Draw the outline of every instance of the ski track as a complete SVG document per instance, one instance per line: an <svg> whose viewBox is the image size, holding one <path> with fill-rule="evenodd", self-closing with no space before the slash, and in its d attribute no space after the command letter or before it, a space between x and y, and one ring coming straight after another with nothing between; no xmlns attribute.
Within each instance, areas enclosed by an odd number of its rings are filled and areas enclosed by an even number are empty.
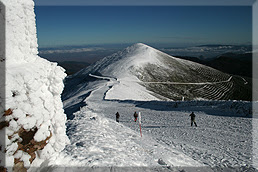
<svg viewBox="0 0 258 172"><path fill-rule="evenodd" d="M201 166L206 165L210 167L236 167L252 165L252 118L238 118L226 115L224 116L212 115L215 113L221 114L220 109L216 109L216 106L212 107L202 106L183 107L171 110L166 103L158 105L170 110L154 110L152 107L148 108L148 102L142 102L147 107L141 107L137 105L137 101L126 102L111 100L113 101L105 100L105 95L114 85L120 82L115 78L90 75L90 76L106 80L105 84L98 87L85 99L87 106L75 113L75 119L68 121L69 128L68 135L72 143L65 148L63 162L66 158L70 164L86 166L117 166L123 167L129 164L132 166L153 166L158 165L167 167L182 166ZM141 112L142 116L142 126L143 138L140 137L139 129L139 125L133 121L133 115L134 111ZM194 110L197 116L196 120L198 127L191 127L189 113ZM120 123L115 123L115 113L120 112ZM126 127L129 127L128 132L124 133ZM93 126L95 120L98 125ZM118 135L119 139L111 135ZM131 136L130 140L124 136ZM230 81L232 77L227 80L222 82ZM113 146L109 146L110 142L112 142ZM124 158L126 162L120 160ZM132 158L132 162L127 160ZM106 131L100 133L97 131ZM209 171L208 168L203 171ZM153 163L153 156L155 160Z"/></svg>

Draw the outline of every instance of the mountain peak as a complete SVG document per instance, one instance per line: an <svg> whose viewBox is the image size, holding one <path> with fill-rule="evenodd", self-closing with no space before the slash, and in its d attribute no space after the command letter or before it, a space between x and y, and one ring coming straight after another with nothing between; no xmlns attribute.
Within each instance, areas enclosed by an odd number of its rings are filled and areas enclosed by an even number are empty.
<svg viewBox="0 0 258 172"><path fill-rule="evenodd" d="M147 47L149 46L143 43L136 43L133 45L138 46L147 46Z"/></svg>
<svg viewBox="0 0 258 172"><path fill-rule="evenodd" d="M136 43L132 45L132 47L141 48L153 48L143 43Z"/></svg>
<svg viewBox="0 0 258 172"><path fill-rule="evenodd" d="M125 49L126 54L136 54L141 53L139 54L146 53L157 52L158 50L143 43L136 43L130 46Z"/></svg>

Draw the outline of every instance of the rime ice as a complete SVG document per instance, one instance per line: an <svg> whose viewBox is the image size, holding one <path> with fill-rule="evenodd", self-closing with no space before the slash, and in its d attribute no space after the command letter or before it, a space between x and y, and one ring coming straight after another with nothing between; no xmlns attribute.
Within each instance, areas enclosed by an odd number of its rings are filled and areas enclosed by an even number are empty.
<svg viewBox="0 0 258 172"><path fill-rule="evenodd" d="M1 115L6 114L0 119L7 122L3 129L7 134L5 146L3 142L1 145L7 149L6 156L9 166L15 166L22 162L27 169L33 166L38 166L43 162L62 150L69 141L65 133L66 129L65 125L66 117L64 113L60 96L64 86L63 81L66 75L63 69L56 64L43 59L38 56L35 19L34 8L34 2L30 0L16 1L18 0L1 0L1 9L0 14L1 24L4 24L6 32L5 33L6 40L1 39L0 43L1 47L1 53L5 51L5 58L1 62L1 68L5 66L5 80L1 77L1 87L5 85L5 96L1 92L1 102L5 99L4 109L1 108ZM30 144L34 145L34 148L27 148ZM54 142L58 140L58 145Z"/></svg>

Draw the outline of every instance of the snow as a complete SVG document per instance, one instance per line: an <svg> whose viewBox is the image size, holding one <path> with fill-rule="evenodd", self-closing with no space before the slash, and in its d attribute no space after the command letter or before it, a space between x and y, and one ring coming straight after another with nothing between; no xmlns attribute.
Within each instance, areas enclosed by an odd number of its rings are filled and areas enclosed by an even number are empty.
<svg viewBox="0 0 258 172"><path fill-rule="evenodd" d="M147 167L151 170L164 167L171 169L178 167L182 170L192 171L194 167L198 171L221 171L228 167L234 171L243 171L245 168L251 170L252 160L252 123L250 116L251 103L238 101L190 101L186 102L156 101L145 100L145 101L119 99L115 99L108 95L110 91L120 82L114 78L104 76L90 75L103 81L93 81L94 87L91 92L84 100L86 106L82 108L74 114L74 119L68 121L68 135L71 141L71 145L67 145L60 161L52 166L63 166L68 161L72 166L103 167L118 167L122 166L132 168L143 166ZM133 121L133 115L134 111L140 112L141 116L143 137L141 139L139 128L139 124ZM193 111L197 114L196 121L199 127L191 127L189 114ZM120 112L120 123L115 122L115 113ZM131 144L136 147L137 153L132 149ZM139 151L141 155L141 159L137 159ZM135 161L131 161L132 157L136 158ZM124 156L125 151L128 156ZM76 96L70 99L76 99ZM112 94L118 97L119 95ZM141 169L138 171L145 171Z"/></svg>
<svg viewBox="0 0 258 172"><path fill-rule="evenodd" d="M71 79L75 78L76 82L82 83L84 77L89 75L94 77L94 73L99 73L105 76L112 77L121 83L114 86L115 89L110 90L107 96L112 97L115 99L132 99L134 98L138 100L157 100L159 99L152 95L153 93L148 92L145 87L139 84L140 80L135 76L134 72L139 69L148 64L156 64L160 66L164 66L164 64L157 58L159 51L153 48L141 43L137 43L119 52L105 58L99 61L89 68L84 69L74 75ZM86 85L80 85L83 89ZM70 86L65 86L69 89ZM135 81L137 82L130 82Z"/></svg>
<svg viewBox="0 0 258 172"><path fill-rule="evenodd" d="M37 127L39 129L35 135L34 139L39 142L45 139L49 136L50 131L48 127L54 127L57 122L65 123L65 115L63 114L62 103L60 97L62 91L63 85L62 81L65 76L63 69L62 69L55 64L51 64L45 60L38 57L40 59L35 60L35 63L28 63L10 67L7 64L6 73L7 76L6 81L6 107L14 109L13 114L7 118L18 118L17 123L18 127L22 127L27 130ZM13 131L17 131L17 127L12 126ZM64 136L65 134L65 125L62 130ZM16 92L15 96L12 95ZM48 69L47 73L45 69ZM26 76L26 79L23 77ZM51 125L50 120L52 123Z"/></svg>
<svg viewBox="0 0 258 172"><path fill-rule="evenodd" d="M5 78L1 77L1 82L5 88L5 93L1 93L1 114L0 122L6 121L10 124L1 130L1 134L6 134L5 139L5 143L1 141L1 155L5 156L6 161L1 161L1 166L5 166L14 167L14 158L17 158L24 163L24 166L28 169L33 166L40 166L42 162L46 161L55 154L62 151L69 141L66 132L66 128L65 124L66 120L61 99L61 94L64 87L63 80L66 75L63 68L59 67L56 63L52 63L38 56L34 7L34 2L30 0L16 1L18 0L1 0L1 9L0 14L1 24L4 24L6 30L5 35L6 39L5 42L1 42L1 53L4 54L1 64L1 70L5 67ZM22 137L22 133L30 132L31 131L37 131L31 138L38 144L50 137L47 145L39 150L39 149L34 152L36 156L32 163L28 160L32 157L27 151L21 150L17 143L26 144ZM11 113L6 116L2 115L9 109ZM3 151L6 150L5 155ZM5 49L3 53L3 48ZM3 100L5 101L3 105Z"/></svg>
<svg viewBox="0 0 258 172"><path fill-rule="evenodd" d="M106 77L90 74L88 75L91 76L91 77L99 79L110 80L116 84L112 84L112 88L108 90L105 94L105 96L107 99L120 100L126 100L130 99L139 100L160 100L151 94L146 88L138 84L135 84L135 82L141 82L137 79L136 81L130 80L122 80L114 78Z"/></svg>
<svg viewBox="0 0 258 172"><path fill-rule="evenodd" d="M184 92L187 100L195 98L199 96L205 96L199 98L204 98L207 96L209 88L199 91L198 88L202 89L202 85L214 85L216 86L211 88L218 92L210 97L220 98L230 91L232 84L232 76L203 65L189 61L173 57L142 43L137 43L123 50L106 57L73 75L66 78L66 87L63 96L66 104L66 99L74 97L76 93L78 98L86 87L88 87L89 82L86 81L92 80L96 76L107 76L116 80L118 82L106 93L107 99L120 100L168 100L168 97L174 100L181 99L179 92ZM156 89L163 87L165 88L162 92L163 96L159 95L160 92ZM181 89L178 85L184 85ZM166 97L165 96L166 91L168 96ZM173 87L177 87L173 91ZM217 85L222 85L221 87Z"/></svg>
<svg viewBox="0 0 258 172"><path fill-rule="evenodd" d="M258 107L258 103L256 102L254 102L253 105L253 117L252 124L253 128L252 132L253 140L252 144L253 142L252 148L253 146L253 164L256 169L258 169L258 133L257 135L258 131L258 110L257 112Z"/></svg>
<svg viewBox="0 0 258 172"><path fill-rule="evenodd" d="M73 120L68 122L69 127L74 128L75 132L70 132L69 138L71 139L71 145L68 145L64 151L74 159L80 160L79 164L75 165L86 166L114 166L118 167L131 166L143 166L147 167L152 166L157 166L158 164L157 160L160 158L161 154L168 156L170 154L179 154L179 156L174 158L171 164L178 166L183 165L185 166L191 164L200 166L200 164L190 159L190 158L170 149L160 145L150 138L146 137L141 138L138 132L136 132L121 124L117 123L113 120L107 119L103 115L94 113L87 108L83 108L81 111L75 114L76 116Z"/></svg>
<svg viewBox="0 0 258 172"><path fill-rule="evenodd" d="M31 0L23 0L21 3L17 0L0 0L5 6L6 16L5 14L6 20L6 24L5 28L6 32L6 39L5 48L6 57L13 57L11 58L6 58L6 63L11 64L28 62L35 59L38 52L37 48L36 29L34 9L34 2Z"/></svg>
<svg viewBox="0 0 258 172"><path fill-rule="evenodd" d="M132 81L119 81L118 79L119 84L114 85L106 94L106 98L108 99L121 100L132 100L130 99L137 100L160 100L151 94L146 88L138 84L134 84L136 83Z"/></svg>
<svg viewBox="0 0 258 172"><path fill-rule="evenodd" d="M251 156L251 150L249 146L251 143L251 118L242 118L234 120L235 117L227 117L226 115L234 112L230 112L227 107L230 107L228 102L220 103L210 103L211 107L209 109L209 104L201 106L201 101L199 107L194 106L192 107L188 103L182 103L186 105L178 105L178 109L173 112L168 106L168 102L161 103L155 102L151 103L147 101L141 102L136 102L128 105L132 112L132 114L134 110L142 112L143 119L148 120L146 128L153 128L150 132L151 135L164 142L171 141L171 140L176 142L175 138L181 138L185 142L173 143L178 146L183 144L186 148L193 143L193 147L187 148L190 150L185 150L185 153L192 153L200 151L201 152L196 159L201 160L210 166L223 165L222 159L214 162L213 160L206 157L205 156L211 152L206 150L213 150L210 154L220 157L221 154L225 154L224 158L231 162L225 163L232 166L239 165L246 165L244 164L238 164L243 160L248 163ZM127 111L125 102L120 109L121 105L113 103L107 103L107 107L99 111L103 113L105 112L106 116L112 118L111 111L118 111L122 114L129 114L128 110ZM198 128L193 130L191 127L184 127L188 125L188 115L190 110L197 111L200 122L204 122ZM99 104L92 104L88 102L88 106L93 106L92 109L101 109ZM231 160L227 159L228 155L235 158L238 157L238 160ZM129 120L131 116L126 116L125 119ZM207 149L201 150L207 146L207 144L209 144ZM157 109L154 111L149 109L155 109L155 104ZM228 148L233 152L224 150ZM247 102L245 106L250 106ZM225 146L222 152L221 150L223 146ZM244 151L248 155L243 155ZM194 146L197 142L198 147ZM103 102L100 105L105 106ZM130 121L127 125L131 125ZM168 126L176 126L171 128ZM132 105L139 105L135 107ZM161 130L157 132L158 128ZM221 116L217 116L219 113ZM143 126L143 132L144 130L144 124Z"/></svg>
<svg viewBox="0 0 258 172"><path fill-rule="evenodd" d="M159 57L161 52L141 43L136 44L122 51L103 59L91 67L83 70L71 77L66 78L70 83L64 96L64 107L69 110L71 117L67 122L60 96L64 87L63 80L66 76L62 68L39 57L37 47L35 16L33 11L34 5L33 0L0 0L6 6L4 11L1 3L0 19L1 29L5 26L6 34L6 41L0 40L1 69L5 68L5 77L1 76L1 86L6 88L5 93L1 92L0 99L1 104L0 108L1 114L5 114L9 108L13 112L0 118L1 122L7 121L9 125L0 130L0 134L6 139L0 140L1 146L5 148L0 150L1 158L5 155L6 161L1 160L1 166L13 167L15 158L19 159L31 171L81 171L84 167L97 170L136 171L187 171L212 171L218 167L234 167L237 171L249 170L250 165L257 167L257 128L251 125L256 126L258 120L250 118L251 102L223 101L195 101L185 102L159 101L159 97L142 86L135 74L145 66L150 64L154 64L160 67L167 68ZM20 150L18 144L24 141L20 134L23 130L35 132L31 140L36 142L47 141L43 149L34 151L36 156L31 165L30 160L31 156L28 152ZM141 113L142 138L140 134L138 121L134 123L132 115L134 111ZM199 127L189 127L189 114L193 110L197 116L196 121ZM120 112L120 124L115 121L115 112ZM192 65L189 61L179 59L178 63ZM92 79L90 83L83 82L85 78ZM197 63L192 67L198 67ZM68 127L67 133L65 123ZM76 167L70 170L69 167ZM30 167L40 167L35 169Z"/></svg>
<svg viewBox="0 0 258 172"><path fill-rule="evenodd" d="M99 83L94 86L96 87L84 101L88 104L73 115L75 116L72 120L68 120L67 125L68 126L67 133L70 140L71 144L67 145L61 156L57 159L53 159L48 165L55 169L57 167L90 167L129 167L131 168L140 167L142 171L144 167L153 169L157 167L162 168L163 166L168 167L186 167L190 166L199 167L203 167L204 165L194 160L177 150L173 149L167 145L158 143L156 140L146 134L141 137L139 131L135 131L126 126L106 117L106 113L94 112L99 110L99 103L106 103L101 101L106 91L111 87L108 87L116 82L114 79L110 78L110 80L105 83ZM136 127L138 127L138 123L133 122L131 118L131 123ZM103 79L107 79L107 77L103 77Z"/></svg>
<svg viewBox="0 0 258 172"><path fill-rule="evenodd" d="M207 101L203 100L185 101L160 101L161 97L147 90L136 76L135 71L150 62L157 66L165 64L159 62L162 53L144 44L136 44L122 51L105 58L92 66L84 69L74 75L67 78L66 83L69 91L65 90L64 99L65 109L71 109L77 106L77 110L71 111L69 115L73 116L67 123L68 129L67 133L72 143L66 146L61 159L57 164L50 164L55 167L64 165L64 162L73 162L72 166L86 166L90 168L97 167L110 167L114 168L122 166L132 168L143 166L150 167L149 169L153 171L157 168L162 168L189 171L193 171L193 167L198 171L222 171L229 168L229 170L236 171L253 170L252 165L257 157L253 157L253 144L252 127L253 119L251 118L252 112L252 103L243 101ZM193 85L225 83L231 81L232 77L226 74L223 79L219 80L206 81L202 80L194 82L183 83L179 82L159 82L163 84L191 84ZM133 121L133 115L134 111L141 113L141 126L143 137L140 136L139 125ZM193 111L197 115L196 120L198 127L191 127L189 114ZM187 65L192 68L199 68L198 64L183 60L178 59L178 63ZM139 153L132 151L131 144L135 145L141 153L141 158L137 159ZM115 114L118 111L120 115L120 123L115 122ZM148 155L140 149L151 150ZM132 160L131 155L136 158L138 164ZM125 158L122 152L128 152ZM125 147L123 141L127 141ZM123 145L120 148L117 144ZM130 136L135 134L135 138ZM110 163L106 163L107 158ZM173 69L177 70L176 65ZM138 171L145 171L141 169Z"/></svg>
<svg viewBox="0 0 258 172"><path fill-rule="evenodd" d="M132 76L128 71L132 68L138 68L143 66L148 63L153 63L161 65L163 64L156 58L157 54L157 50L153 49L153 48L141 43L138 43L125 49L121 54L116 55L118 54L113 55L116 57L110 57L111 60L115 59L116 60L111 62L107 67L99 69L101 73L105 76L109 75L110 76L117 77L118 79L123 78L128 78L126 79L132 78Z"/></svg>

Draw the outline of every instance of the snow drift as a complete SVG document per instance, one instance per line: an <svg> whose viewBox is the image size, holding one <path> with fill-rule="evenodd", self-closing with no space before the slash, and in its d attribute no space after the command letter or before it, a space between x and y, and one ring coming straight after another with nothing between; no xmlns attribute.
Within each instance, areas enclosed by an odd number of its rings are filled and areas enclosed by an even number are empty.
<svg viewBox="0 0 258 172"><path fill-rule="evenodd" d="M18 0L0 0L0 18L1 28L5 30L5 39L0 40L1 70L5 67L5 76L1 76L1 88L6 88L1 93L1 104L0 109L1 113L0 124L0 132L4 139L0 140L1 146L1 166L11 168L8 170L25 170L29 169L33 166L40 166L42 162L52 157L63 149L68 141L65 131L66 131L65 123L66 119L63 109L63 105L60 96L64 86L63 81L66 75L63 69L55 63L51 63L43 59L38 56L34 7L34 2L30 0L16 1Z"/></svg>

